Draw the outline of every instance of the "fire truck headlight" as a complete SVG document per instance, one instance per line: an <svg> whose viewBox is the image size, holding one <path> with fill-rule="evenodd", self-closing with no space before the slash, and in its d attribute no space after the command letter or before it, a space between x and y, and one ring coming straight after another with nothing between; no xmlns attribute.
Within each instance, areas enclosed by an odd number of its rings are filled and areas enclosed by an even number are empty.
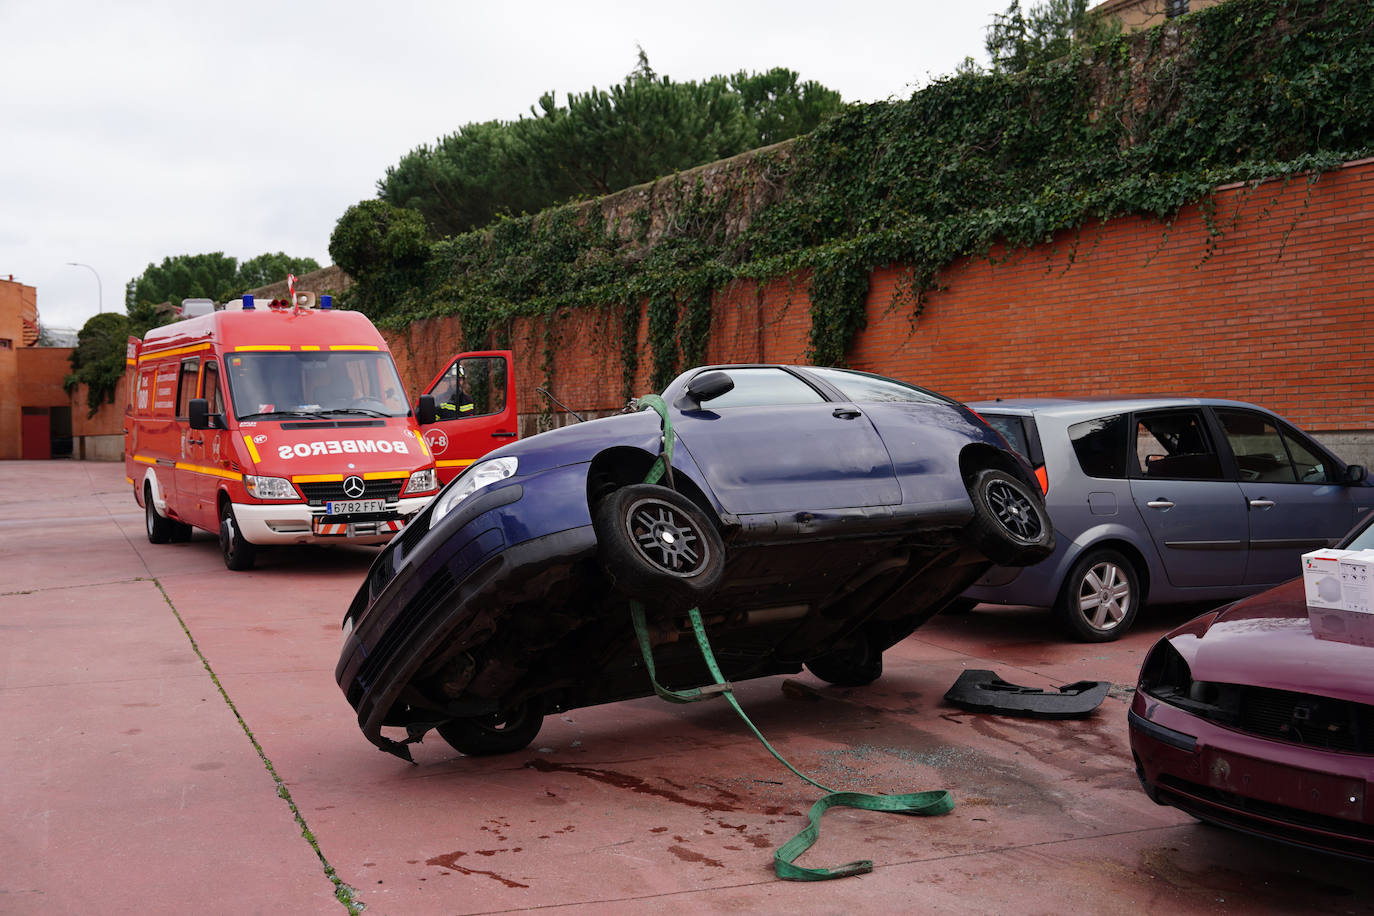
<svg viewBox="0 0 1374 916"><path fill-rule="evenodd" d="M277 477L266 477L245 475L243 479L248 493L255 498L265 500L297 500L301 497L289 480Z"/></svg>
<svg viewBox="0 0 1374 916"><path fill-rule="evenodd" d="M405 488L405 495L415 495L433 492L438 488L437 477L435 469L431 468L412 473Z"/></svg>

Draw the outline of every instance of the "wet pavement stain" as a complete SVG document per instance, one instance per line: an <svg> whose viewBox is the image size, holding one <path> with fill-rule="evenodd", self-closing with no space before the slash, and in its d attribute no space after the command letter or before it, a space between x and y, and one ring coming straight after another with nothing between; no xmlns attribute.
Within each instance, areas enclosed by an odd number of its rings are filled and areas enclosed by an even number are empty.
<svg viewBox="0 0 1374 916"><path fill-rule="evenodd" d="M528 888L529 885L518 882L491 871L472 869L456 864L458 859L466 855L466 852L458 851L428 859L425 864L446 869L466 875L474 875L488 877L505 885L512 888Z"/></svg>
<svg viewBox="0 0 1374 916"><path fill-rule="evenodd" d="M702 854L678 845L668 846L668 851L683 861L719 868L725 868L724 863L706 856Z"/></svg>
<svg viewBox="0 0 1374 916"><path fill-rule="evenodd" d="M767 848L774 845L770 838L760 835L749 833L749 825L745 824L734 825L722 820L716 820L717 825L726 830L733 831L742 839L748 842L756 848ZM736 849L737 847L727 847L727 849Z"/></svg>
<svg viewBox="0 0 1374 916"><path fill-rule="evenodd" d="M1187 868L1178 860L1192 861L1196 860L1196 849L1185 853L1175 846L1143 849L1138 872L1154 881L1162 881L1178 891L1213 902L1224 900L1242 900L1261 890L1267 904L1282 912L1323 911L1330 905L1344 911L1358 893L1352 888L1278 869L1271 869L1256 887L1256 876L1213 864L1194 871ZM1359 908L1366 911L1366 901L1359 901ZM1296 860L1290 860L1289 866L1300 866ZM1300 857L1304 853L1290 853Z"/></svg>
<svg viewBox="0 0 1374 916"><path fill-rule="evenodd" d="M677 804L708 811L740 811L744 806L740 797L726 790L715 788L717 795L729 801L704 801L690 798L676 791L651 785L643 778L609 770L565 764L536 759L528 762L525 766L545 773L556 772L571 773L618 788L627 789L638 794L661 798Z"/></svg>

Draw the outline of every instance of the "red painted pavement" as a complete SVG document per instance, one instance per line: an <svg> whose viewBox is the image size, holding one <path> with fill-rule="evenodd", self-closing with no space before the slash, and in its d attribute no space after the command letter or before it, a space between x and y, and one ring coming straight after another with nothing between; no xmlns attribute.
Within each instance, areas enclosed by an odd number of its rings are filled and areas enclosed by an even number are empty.
<svg viewBox="0 0 1374 916"><path fill-rule="evenodd" d="M814 690L783 692L784 677L739 684L739 700L778 749L803 771L832 787L881 792L950 788L958 806L943 818L913 818L839 809L825 816L821 840L801 864L832 865L863 857L878 862L870 875L820 884L780 883L771 872L772 851L806 824L803 814L819 794L771 759L723 703L675 706L650 698L551 716L528 751L496 758L462 758L434 736L415 749L416 767L379 752L363 738L332 677L342 615L373 554L367 549L264 550L254 572L229 573L208 533L183 544L151 545L119 464L57 462L0 462L0 724L0 913L346 913L326 866L367 914L485 913L548 909L579 913L703 912L891 913L1207 913L1364 912L1374 896L1369 868L1202 826L1145 798L1135 782L1126 741L1126 698L1143 653L1158 635L1196 609L1155 609L1119 643L1091 646L1060 641L1044 611L989 608L937 619L887 654L885 677L867 689L834 689L803 673L791 679ZM1109 679L1120 686L1091 719L1046 723L966 713L943 704L942 695L966 667L992 668L1008 681L1046 687L1083 679Z"/></svg>

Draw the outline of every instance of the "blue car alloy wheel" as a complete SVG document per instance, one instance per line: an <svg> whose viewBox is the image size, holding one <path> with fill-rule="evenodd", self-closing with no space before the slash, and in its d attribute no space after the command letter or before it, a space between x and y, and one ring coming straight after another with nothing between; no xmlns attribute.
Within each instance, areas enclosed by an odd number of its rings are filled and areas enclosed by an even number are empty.
<svg viewBox="0 0 1374 916"><path fill-rule="evenodd" d="M1041 498L1025 483L1002 470L989 468L979 471L973 476L969 489L975 513L968 530L975 545L997 564L1008 566L1029 566L1049 556L1054 546L1053 529Z"/></svg>
<svg viewBox="0 0 1374 916"><path fill-rule="evenodd" d="M620 592L668 611L681 611L705 601L714 592L724 572L724 545L714 524L698 506L677 491L650 484L635 484L618 489L605 498L597 510L594 523L602 565Z"/></svg>

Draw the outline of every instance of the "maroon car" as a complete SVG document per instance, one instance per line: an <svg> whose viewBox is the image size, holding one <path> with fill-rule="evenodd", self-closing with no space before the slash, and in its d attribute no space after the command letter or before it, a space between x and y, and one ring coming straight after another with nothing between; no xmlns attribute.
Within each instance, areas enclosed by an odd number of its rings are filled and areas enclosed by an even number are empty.
<svg viewBox="0 0 1374 916"><path fill-rule="evenodd" d="M1374 615L1308 607L1301 578L1196 618L1165 636L1146 656L1128 716L1130 739L1137 773L1147 794L1159 804L1174 806L1208 822L1318 850L1374 861L1374 806L1366 802L1367 787L1374 781ZM1355 549L1374 548L1374 527L1369 520L1341 545Z"/></svg>

